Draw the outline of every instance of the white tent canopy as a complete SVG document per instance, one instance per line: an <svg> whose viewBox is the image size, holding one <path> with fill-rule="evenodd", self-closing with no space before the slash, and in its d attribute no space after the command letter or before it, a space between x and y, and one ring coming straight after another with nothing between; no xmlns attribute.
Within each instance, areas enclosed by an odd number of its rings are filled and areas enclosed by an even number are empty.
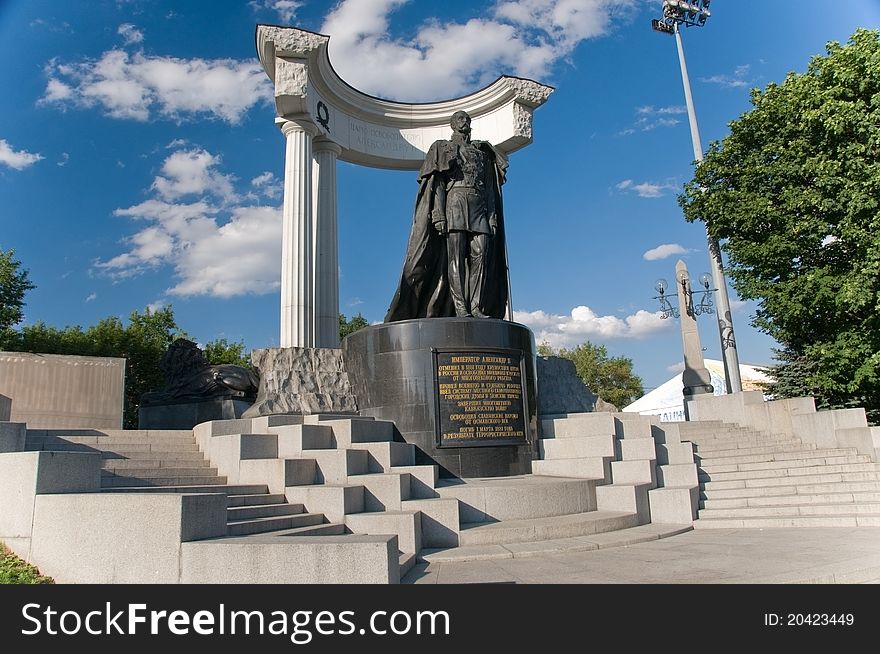
<svg viewBox="0 0 880 654"><path fill-rule="evenodd" d="M642 415L655 415L660 416L662 421L684 421L683 387L682 372L672 378L626 407L622 411L638 413ZM740 372L744 390L764 390L764 385L772 381L764 367L740 364ZM710 374L711 381L715 395L721 395L726 393L726 386L723 363L717 360L705 359L704 363Z"/></svg>

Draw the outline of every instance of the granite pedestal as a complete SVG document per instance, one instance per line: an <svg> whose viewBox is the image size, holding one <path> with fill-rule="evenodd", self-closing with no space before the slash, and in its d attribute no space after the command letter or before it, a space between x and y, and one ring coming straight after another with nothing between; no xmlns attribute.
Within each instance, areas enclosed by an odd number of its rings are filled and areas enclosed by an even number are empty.
<svg viewBox="0 0 880 654"><path fill-rule="evenodd" d="M227 420L239 418L254 403L254 398L230 397L220 397L180 400L161 404L141 405L138 412L138 429L191 429L198 424L214 420Z"/></svg>
<svg viewBox="0 0 880 654"><path fill-rule="evenodd" d="M417 446L417 463L437 463L442 476L470 478L530 474L537 431L536 372L534 335L525 326L501 320L468 318L432 318L402 321L370 326L348 336L342 344L345 366L362 415L394 421L404 440Z"/></svg>

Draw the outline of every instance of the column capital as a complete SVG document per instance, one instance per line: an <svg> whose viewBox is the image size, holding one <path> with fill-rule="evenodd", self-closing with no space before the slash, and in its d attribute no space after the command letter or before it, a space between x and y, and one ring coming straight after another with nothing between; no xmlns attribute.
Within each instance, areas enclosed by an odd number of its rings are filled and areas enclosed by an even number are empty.
<svg viewBox="0 0 880 654"><path fill-rule="evenodd" d="M313 138L321 133L319 129L311 120L307 115L292 116L276 117L275 122L285 136L295 131L306 132Z"/></svg>
<svg viewBox="0 0 880 654"><path fill-rule="evenodd" d="M313 153L316 154L322 152L331 152L338 157L342 151L342 147L330 139L322 135L314 138L313 143Z"/></svg>

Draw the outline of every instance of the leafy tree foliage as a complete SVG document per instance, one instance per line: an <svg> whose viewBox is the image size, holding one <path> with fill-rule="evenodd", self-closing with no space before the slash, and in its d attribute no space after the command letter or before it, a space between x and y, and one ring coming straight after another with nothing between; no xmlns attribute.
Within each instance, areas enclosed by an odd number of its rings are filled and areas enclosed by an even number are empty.
<svg viewBox="0 0 880 654"><path fill-rule="evenodd" d="M546 343L538 345L538 354L542 356L559 356L573 361L578 375L591 392L619 408L623 408L644 394L643 381L633 373L633 361L625 356L609 357L607 348L588 341L572 349L561 348L557 351Z"/></svg>
<svg viewBox="0 0 880 654"><path fill-rule="evenodd" d="M252 368L250 361L250 354L247 350L243 341L230 343L225 338L220 338L209 342L204 347L204 353L207 360L211 365L222 364L233 364L248 368Z"/></svg>
<svg viewBox="0 0 880 654"><path fill-rule="evenodd" d="M344 314L339 314L339 321L340 339L343 339L350 334L363 328L369 326L369 322L360 313L348 320Z"/></svg>
<svg viewBox="0 0 880 654"><path fill-rule="evenodd" d="M23 314L22 309L26 292L35 287L28 279L28 271L21 268L21 263L14 258L14 250L0 251L0 347L8 337L10 330L23 320Z"/></svg>
<svg viewBox="0 0 880 654"><path fill-rule="evenodd" d="M781 397L808 393L815 395L820 406L837 407L860 405L876 416L880 409L880 32L859 29L845 46L835 42L827 44L827 55L814 57L805 73L790 73L783 83L752 90L752 109L730 124L730 133L722 142L716 142L679 199L688 221L703 220L729 256L729 273L740 297L760 302L753 324L782 344L773 393Z"/></svg>

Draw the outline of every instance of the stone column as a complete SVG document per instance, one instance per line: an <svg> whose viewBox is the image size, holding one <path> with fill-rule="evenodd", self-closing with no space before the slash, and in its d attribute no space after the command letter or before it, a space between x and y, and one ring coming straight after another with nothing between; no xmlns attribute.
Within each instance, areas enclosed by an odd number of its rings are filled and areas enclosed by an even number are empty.
<svg viewBox="0 0 880 654"><path fill-rule="evenodd" d="M342 147L322 136L314 139L313 188L313 223L314 245L313 257L315 274L313 280L313 290L315 305L315 343L317 347L339 348L339 300L336 163Z"/></svg>
<svg viewBox="0 0 880 654"><path fill-rule="evenodd" d="M285 171L283 207L280 347L315 347L314 261L314 247L312 198L312 141L317 131L314 125L307 119L278 118L277 122L286 138Z"/></svg>
<svg viewBox="0 0 880 654"><path fill-rule="evenodd" d="M680 316L684 358L684 370L682 375L683 385L684 405L687 419L687 402L695 395L714 392L709 371L705 367L695 314L694 314L689 275L685 263L679 259L676 266L676 279Z"/></svg>

